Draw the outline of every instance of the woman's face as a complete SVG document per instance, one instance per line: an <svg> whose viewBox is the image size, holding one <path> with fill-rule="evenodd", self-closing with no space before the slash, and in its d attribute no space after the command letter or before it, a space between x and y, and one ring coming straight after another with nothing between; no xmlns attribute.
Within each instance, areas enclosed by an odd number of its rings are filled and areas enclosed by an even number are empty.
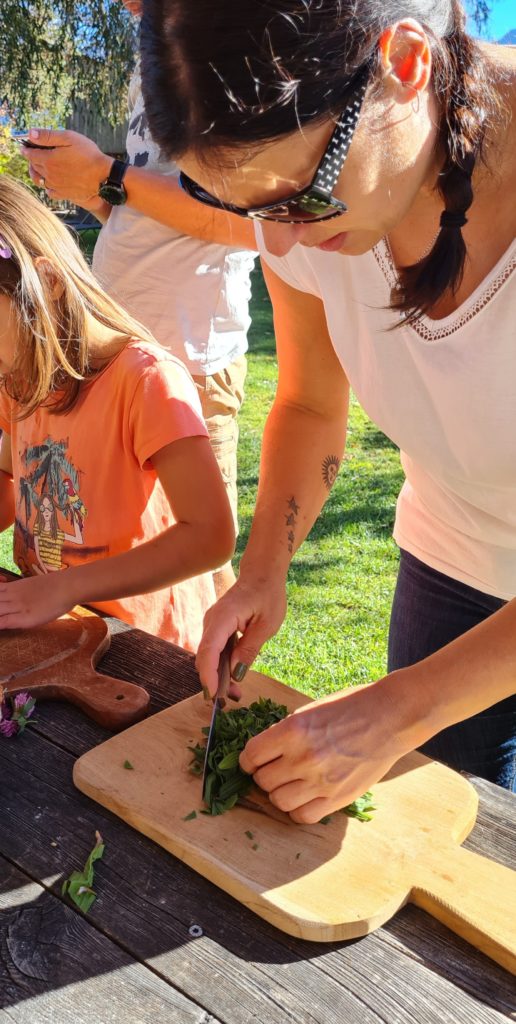
<svg viewBox="0 0 516 1024"><path fill-rule="evenodd" d="M138 17L141 15L143 3L143 0L121 0L124 7L131 15Z"/></svg>
<svg viewBox="0 0 516 1024"><path fill-rule="evenodd" d="M11 299L6 295L0 293L0 376L4 376L10 372L14 364L18 333L16 317L14 307Z"/></svg>
<svg viewBox="0 0 516 1024"><path fill-rule="evenodd" d="M376 98L366 97L359 122L344 165L333 194L347 203L348 211L330 220L295 224L261 221L266 247L273 255L284 256L295 243L351 255L365 253L401 221L422 191L434 186L437 170L435 153L437 110L431 91L426 89L416 94L413 89L388 89L384 81ZM239 149L233 167L225 153L218 169L214 153L210 168L188 153L180 160L181 170L220 199L244 207L258 206L277 201L306 187L311 181L333 130L334 122L329 121L286 136L244 156Z"/></svg>
<svg viewBox="0 0 516 1024"><path fill-rule="evenodd" d="M41 503L40 509L45 526L48 528L50 525L52 517L52 504L48 498L44 498Z"/></svg>

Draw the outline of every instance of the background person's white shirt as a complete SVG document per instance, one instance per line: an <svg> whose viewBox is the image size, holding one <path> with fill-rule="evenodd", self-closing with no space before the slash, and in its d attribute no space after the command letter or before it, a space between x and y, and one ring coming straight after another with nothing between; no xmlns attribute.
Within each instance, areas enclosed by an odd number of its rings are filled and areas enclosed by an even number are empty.
<svg viewBox="0 0 516 1024"><path fill-rule="evenodd" d="M256 256L248 251L206 242L178 232L125 205L113 209L98 238L93 257L93 270L103 287L151 331L159 343L184 361L192 374L203 376L217 373L246 352L249 324L250 273ZM128 158L132 165L175 176L179 173L175 164L160 159L160 151L150 135L141 92L139 74L134 72L129 91L129 127L126 145Z"/></svg>
<svg viewBox="0 0 516 1024"><path fill-rule="evenodd" d="M284 259L271 256L265 249L260 228L256 229L262 257L288 285L322 299L332 343L353 389L366 413L399 448L406 479L397 502L394 536L399 545L435 569L478 590L508 600L516 595L516 240L512 244L488 276L456 312L437 322L423 316L417 326L388 331L398 316L389 310L390 288L395 279L388 249L383 241L363 256L346 257L296 245Z"/></svg>

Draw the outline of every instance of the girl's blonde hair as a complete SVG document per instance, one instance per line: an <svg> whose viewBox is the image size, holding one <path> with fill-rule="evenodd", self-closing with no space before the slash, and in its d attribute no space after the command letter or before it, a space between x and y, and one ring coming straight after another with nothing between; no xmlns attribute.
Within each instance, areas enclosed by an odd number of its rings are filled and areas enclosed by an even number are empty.
<svg viewBox="0 0 516 1024"><path fill-rule="evenodd" d="M26 418L41 405L51 401L53 413L66 413L77 402L82 383L92 378L135 336L146 341L154 341L152 335L101 288L67 228L30 190L7 175L0 174L0 237L13 254L10 259L0 258L0 291L11 299L17 320L19 339L12 369L3 379L2 383L7 392L19 405L21 418ZM111 348L105 359L95 351L95 368L92 367L86 330L87 314L122 338L116 352ZM57 281L62 291L58 300L52 294ZM47 261L38 268L35 260L41 256Z"/></svg>

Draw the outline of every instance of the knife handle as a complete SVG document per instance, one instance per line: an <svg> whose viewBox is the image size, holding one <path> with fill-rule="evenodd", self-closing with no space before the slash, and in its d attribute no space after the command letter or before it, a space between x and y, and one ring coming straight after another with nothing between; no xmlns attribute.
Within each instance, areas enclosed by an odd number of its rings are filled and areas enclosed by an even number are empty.
<svg viewBox="0 0 516 1024"><path fill-rule="evenodd" d="M222 709L225 705L230 684L231 672L231 657L236 640L236 631L228 639L220 655L218 670L218 683L216 699Z"/></svg>

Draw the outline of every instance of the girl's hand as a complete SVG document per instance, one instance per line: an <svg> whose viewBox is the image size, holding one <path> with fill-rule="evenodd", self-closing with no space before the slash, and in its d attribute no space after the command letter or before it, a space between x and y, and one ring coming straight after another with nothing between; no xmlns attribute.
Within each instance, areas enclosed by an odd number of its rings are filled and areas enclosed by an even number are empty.
<svg viewBox="0 0 516 1024"><path fill-rule="evenodd" d="M67 571L60 571L49 575L25 578L9 583L0 582L0 629L18 629L35 627L52 621L71 609L76 602L69 596L66 579Z"/></svg>
<svg viewBox="0 0 516 1024"><path fill-rule="evenodd" d="M240 757L240 765L269 796L271 802L298 823L312 824L350 804L378 782L398 759L412 747L400 738L406 734L398 717L397 705L392 699L385 679L374 684L324 698L302 707L288 717L249 741Z"/></svg>
<svg viewBox="0 0 516 1024"><path fill-rule="evenodd" d="M230 635L236 631L242 634L234 648L231 663L232 678L239 682L243 679L245 672L255 659L265 641L278 631L285 617L287 604L284 578L278 581L266 579L245 582L241 577L207 613L204 620L204 630L197 654L196 665L203 685L212 697L216 694L218 678L217 673L220 655ZM241 695L239 687L232 684L230 695L236 699Z"/></svg>

